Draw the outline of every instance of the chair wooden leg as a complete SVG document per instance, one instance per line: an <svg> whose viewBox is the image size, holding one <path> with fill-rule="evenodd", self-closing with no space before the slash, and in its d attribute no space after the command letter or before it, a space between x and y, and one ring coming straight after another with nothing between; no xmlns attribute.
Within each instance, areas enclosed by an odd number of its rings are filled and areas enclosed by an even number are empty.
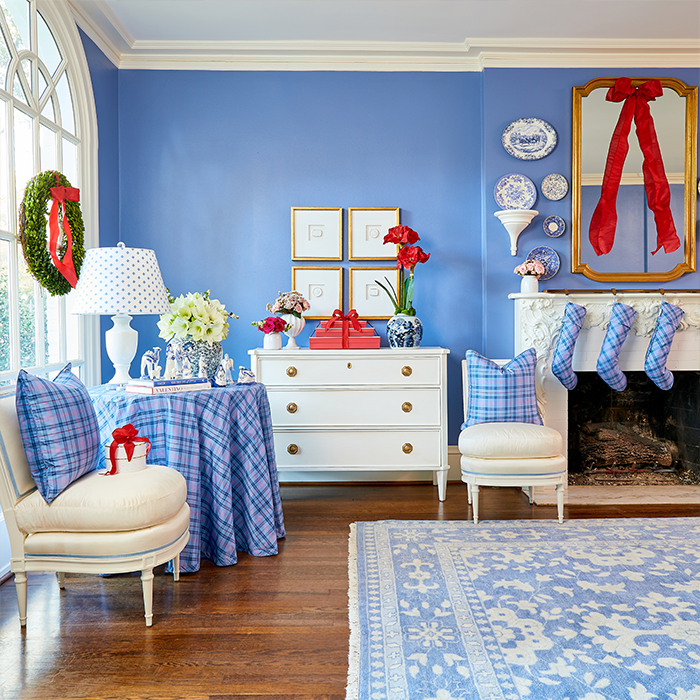
<svg viewBox="0 0 700 700"><path fill-rule="evenodd" d="M19 612L20 626L26 626L27 614L27 577L25 572L16 572L14 576Z"/></svg>
<svg viewBox="0 0 700 700"><path fill-rule="evenodd" d="M527 492L529 500L529 504L532 505L533 501L533 486L529 486L525 488L527 488Z"/></svg>
<svg viewBox="0 0 700 700"><path fill-rule="evenodd" d="M65 587L65 573L63 572L56 572L57 579L59 588L62 589L66 588Z"/></svg>
<svg viewBox="0 0 700 700"><path fill-rule="evenodd" d="M478 518L479 496L479 487L477 483L472 486L472 493L471 491L472 500L473 520L475 524L478 524Z"/></svg>
<svg viewBox="0 0 700 700"><path fill-rule="evenodd" d="M556 485L557 504L558 518L559 524L563 523L564 519L564 488L562 483Z"/></svg>
<svg viewBox="0 0 700 700"><path fill-rule="evenodd" d="M179 581L180 575L180 554L178 553L172 561L173 565L173 573L174 581Z"/></svg>
<svg viewBox="0 0 700 700"><path fill-rule="evenodd" d="M467 484L467 490L468 504L471 505L472 503L472 495L471 486L468 482Z"/></svg>
<svg viewBox="0 0 700 700"><path fill-rule="evenodd" d="M153 596L153 582L154 576L152 567L142 571L141 577L145 614L146 626L148 627L152 626L152 622L153 614L152 610Z"/></svg>

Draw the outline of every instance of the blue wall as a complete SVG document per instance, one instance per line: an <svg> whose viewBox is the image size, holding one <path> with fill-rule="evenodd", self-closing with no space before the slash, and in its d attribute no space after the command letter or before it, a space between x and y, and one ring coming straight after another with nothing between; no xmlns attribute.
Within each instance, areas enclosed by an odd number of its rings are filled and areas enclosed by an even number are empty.
<svg viewBox="0 0 700 700"><path fill-rule="evenodd" d="M519 278L511 272L533 246L548 245L560 253L561 270L550 286L576 288L601 286L570 271L570 233L553 240L542 231L543 217L556 213L570 225L570 195L558 202L538 199L539 215L520 237L517 257L510 256L508 235L494 215L493 185L506 172L522 172L538 185L549 172L563 173L570 181L571 87L601 75L624 74L603 70L489 69L481 73L430 73L115 71L104 68L104 57L84 38L93 78L100 128L100 201L110 207L118 197L119 238L130 246L155 248L166 284L174 294L208 289L241 319L233 321L223 349L239 364L248 365L247 349L261 345L261 335L250 323L266 316L265 305L291 286L290 208L294 206L343 207L347 232L347 207L400 206L401 222L417 230L431 261L417 269L415 305L425 327L423 344L449 347L450 444L456 444L462 414L460 360L469 347L493 357L510 357L513 345L513 307L507 295L519 289ZM501 146L501 132L514 118L538 116L553 124L560 137L556 150L545 159L526 163L509 156ZM140 336L139 352L165 342L157 338L156 316L133 319ZM698 70L668 70L663 72L697 85ZM101 232L101 245L112 245L117 240L111 220ZM700 272L665 286L698 287ZM118 136L112 132L115 110L118 115ZM308 322L302 345L316 323ZM383 337L385 322L373 322ZM342 264L348 268L346 240ZM103 160L104 135L109 152ZM120 185L111 191L116 173ZM105 193L103 176L111 186Z"/></svg>

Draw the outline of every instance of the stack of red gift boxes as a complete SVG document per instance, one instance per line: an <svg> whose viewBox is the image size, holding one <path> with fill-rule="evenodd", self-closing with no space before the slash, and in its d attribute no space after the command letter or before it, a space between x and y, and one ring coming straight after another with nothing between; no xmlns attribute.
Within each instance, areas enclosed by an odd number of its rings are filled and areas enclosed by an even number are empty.
<svg viewBox="0 0 700 700"><path fill-rule="evenodd" d="M380 347L380 338L373 327L366 322L359 319L355 310L351 310L346 316L340 310L336 310L331 318L327 321L321 322L309 339L309 349L374 349Z"/></svg>

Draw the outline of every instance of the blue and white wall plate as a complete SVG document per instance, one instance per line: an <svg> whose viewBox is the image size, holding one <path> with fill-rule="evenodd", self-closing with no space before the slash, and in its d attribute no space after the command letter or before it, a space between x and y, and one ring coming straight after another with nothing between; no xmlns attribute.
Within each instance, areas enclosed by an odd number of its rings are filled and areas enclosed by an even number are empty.
<svg viewBox="0 0 700 700"><path fill-rule="evenodd" d="M547 246L540 246L532 249L526 256L526 260L539 260L543 265L545 269L545 273L539 279L541 282L546 281L554 277L558 272L560 268L560 260L558 254L551 248Z"/></svg>
<svg viewBox="0 0 700 700"><path fill-rule="evenodd" d="M538 160L550 154L556 146L558 138L555 130L548 122L537 118L523 118L511 122L504 130L502 136L502 144L507 153L521 160Z"/></svg>
<svg viewBox="0 0 700 700"><path fill-rule="evenodd" d="M567 195L569 188L568 182L564 175L553 173L546 176L541 183L541 191L544 197L552 201L557 201L562 199Z"/></svg>
<svg viewBox="0 0 700 700"><path fill-rule="evenodd" d="M537 198L537 190L533 182L524 175L516 173L510 173L500 178L496 184L494 190L494 197L496 202L501 209L508 210L530 210L534 205Z"/></svg>
<svg viewBox="0 0 700 700"><path fill-rule="evenodd" d="M552 215L554 216L549 216L544 219L543 226L544 231L548 236L556 238L557 237L562 236L566 229L565 221L560 216Z"/></svg>

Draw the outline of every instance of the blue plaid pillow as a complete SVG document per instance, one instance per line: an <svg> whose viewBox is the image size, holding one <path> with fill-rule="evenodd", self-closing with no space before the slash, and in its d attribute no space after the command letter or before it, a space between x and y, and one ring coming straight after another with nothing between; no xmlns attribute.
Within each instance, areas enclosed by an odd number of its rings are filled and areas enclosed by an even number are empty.
<svg viewBox="0 0 700 700"><path fill-rule="evenodd" d="M466 420L461 429L472 425L491 422L517 422L543 424L542 420L538 411L535 384L536 352L533 348L529 348L502 367L472 350L466 352L468 387L468 404Z"/></svg>
<svg viewBox="0 0 700 700"><path fill-rule="evenodd" d="M31 473L44 500L49 504L68 486L76 479L98 467L100 460L100 433L94 406L85 386L72 372L69 363L52 382L20 370L17 381L16 396L16 405L21 435Z"/></svg>

